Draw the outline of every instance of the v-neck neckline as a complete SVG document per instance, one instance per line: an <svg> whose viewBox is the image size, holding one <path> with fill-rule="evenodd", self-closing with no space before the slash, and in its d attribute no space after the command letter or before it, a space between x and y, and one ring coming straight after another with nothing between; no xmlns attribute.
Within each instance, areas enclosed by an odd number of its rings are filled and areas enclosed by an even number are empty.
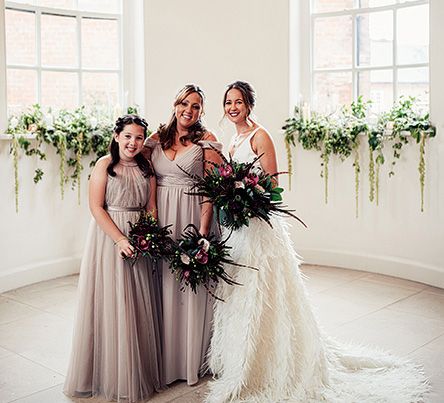
<svg viewBox="0 0 444 403"><path fill-rule="evenodd" d="M189 148L186 152L182 153L181 153L178 157L176 153L176 158L175 158L172 160L169 158L168 157L163 149L161 148L162 153L166 160L167 160L172 163L176 161L182 157L190 152L197 144L193 144L192 146L188 147Z"/></svg>

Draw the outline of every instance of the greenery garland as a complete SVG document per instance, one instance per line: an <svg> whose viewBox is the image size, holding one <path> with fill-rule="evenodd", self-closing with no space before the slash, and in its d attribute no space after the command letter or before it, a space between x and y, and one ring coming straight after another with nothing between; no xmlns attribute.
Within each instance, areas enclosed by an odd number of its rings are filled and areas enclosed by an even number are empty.
<svg viewBox="0 0 444 403"><path fill-rule="evenodd" d="M418 110L415 98L411 97L403 97L387 112L380 115L375 126L369 123L368 109L371 101L365 101L360 96L356 101L342 108L336 115L324 115L316 113L302 113L303 107L295 107L294 116L287 119L283 127L284 131L290 181L292 173L292 159L291 150L298 140L304 150L315 150L321 152L321 175L324 179L324 200L328 203L328 165L332 154L338 156L343 161L353 153L355 158L353 164L355 175L356 218L358 216L359 194L359 177L361 169L359 163L359 136L366 136L369 149L369 201L379 203L379 186L380 168L385 162L383 151L384 143L389 141L392 145L393 159L390 166L389 177L393 177L396 161L400 159L403 146L409 143L410 138L414 138L419 145L420 156L418 168L419 174L421 197L421 212L424 207L425 161L425 144L426 138L436 136L436 128L431 124L428 113L423 114Z"/></svg>
<svg viewBox="0 0 444 403"><path fill-rule="evenodd" d="M83 169L82 158L93 155L90 167L94 166L97 160L108 153L108 149L112 136L114 124L114 120L110 113L102 109L97 108L89 109L83 106L73 110L63 109L54 114L50 109L44 112L40 105L36 104L16 117L11 115L6 133L11 135L12 139L10 152L14 162L15 196L16 209L18 213L18 201L19 193L18 170L19 149L24 150L24 155L37 157L39 161L46 159L46 149L53 146L60 157L59 168L60 181L59 179L61 199L64 198L65 185L70 180L73 189L77 188L78 201L80 205L80 180ZM33 179L35 184L40 182L44 176L44 172L41 167L37 167ZM128 113L137 113L137 109L129 106Z"/></svg>

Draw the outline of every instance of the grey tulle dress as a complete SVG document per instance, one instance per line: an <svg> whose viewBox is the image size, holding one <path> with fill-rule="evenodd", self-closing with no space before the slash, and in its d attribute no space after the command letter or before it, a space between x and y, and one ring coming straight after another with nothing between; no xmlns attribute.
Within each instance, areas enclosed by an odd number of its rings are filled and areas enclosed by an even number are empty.
<svg viewBox="0 0 444 403"><path fill-rule="evenodd" d="M119 256L117 248L110 237L106 235L93 219L89 228L80 270L78 307L74 330L72 350L64 391L69 396L82 397L102 395L108 400L132 402L148 398L154 391L162 390L163 378L160 331L162 327L160 287L160 281L151 261L146 258L139 259L133 267ZM113 221L125 235L129 232L128 221L135 222L138 218L141 206L145 206L149 197L149 179L144 177L135 163L125 163L121 161L113 168L117 174L115 177L108 176L105 201L107 210Z"/></svg>
<svg viewBox="0 0 444 403"><path fill-rule="evenodd" d="M166 383L168 384L177 380L186 380L190 386L196 383L206 361L206 356L210 339L213 310L213 299L204 288L199 289L197 295L188 289L184 291L180 290L181 286L169 269L167 264L163 263L162 275L163 279L163 352ZM172 224L173 239L180 237L184 228L191 223L199 228L201 211L200 198L189 195L193 181L181 168L190 173L203 175L203 150L211 144L218 149L222 149L222 145L216 142L202 141L189 147L185 153L180 155L174 160L168 159L158 142L149 138L144 144L152 149L151 158L156 174L157 182L157 197L158 217L160 226ZM212 232L216 231L218 227L213 224Z"/></svg>

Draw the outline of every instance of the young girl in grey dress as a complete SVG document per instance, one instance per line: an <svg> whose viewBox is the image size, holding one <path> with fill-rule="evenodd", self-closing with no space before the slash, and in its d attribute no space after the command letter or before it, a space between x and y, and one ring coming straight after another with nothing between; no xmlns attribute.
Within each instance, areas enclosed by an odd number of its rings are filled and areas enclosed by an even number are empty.
<svg viewBox="0 0 444 403"><path fill-rule="evenodd" d="M156 184L151 165L140 153L146 136L147 122L134 115L127 115L117 120L110 149L110 154L100 159L95 166L90 179L89 190L90 209L94 218L90 225L80 271L79 290L79 301L70 362L64 390L68 396L85 397L101 395L108 400L134 402L148 398L154 392L162 389L163 379L160 332L161 328L161 307L159 283L150 260L141 257L133 266L123 259L121 255L132 256L133 250L126 237L129 230L128 221L136 222L142 208L156 215Z"/></svg>

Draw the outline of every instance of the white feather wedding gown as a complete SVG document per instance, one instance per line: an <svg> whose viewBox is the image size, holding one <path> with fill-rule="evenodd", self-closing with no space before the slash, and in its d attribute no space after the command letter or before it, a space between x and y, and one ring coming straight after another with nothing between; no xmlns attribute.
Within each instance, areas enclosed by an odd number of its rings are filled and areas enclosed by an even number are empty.
<svg viewBox="0 0 444 403"><path fill-rule="evenodd" d="M385 352L364 347L339 344L322 333L313 314L299 268L300 260L294 250L284 219L275 216L272 220L273 229L266 223L257 219L251 220L250 225L234 232L228 242L232 249L232 259L236 262L256 267L258 271L245 268L227 267L236 281L243 286L229 286L222 282L216 293L226 302L216 302L213 326L213 335L209 352L208 365L215 378L209 385L208 403L241 402L269 403L284 402L335 402L339 403L384 402L395 402L404 403L421 402L430 388L421 367ZM239 161L247 162L256 157L251 148L249 136L236 151L234 158Z"/></svg>

